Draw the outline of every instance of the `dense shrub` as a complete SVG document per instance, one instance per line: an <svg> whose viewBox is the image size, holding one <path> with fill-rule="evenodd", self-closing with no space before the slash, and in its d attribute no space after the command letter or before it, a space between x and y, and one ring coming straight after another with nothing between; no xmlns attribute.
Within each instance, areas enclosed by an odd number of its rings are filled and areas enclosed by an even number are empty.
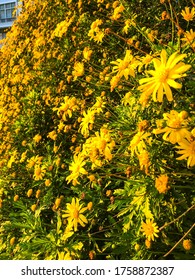
<svg viewBox="0 0 195 280"><path fill-rule="evenodd" d="M147 1L71 0L30 0L25 3L19 16L8 33L0 53L1 72L0 77L1 90L0 101L0 131L1 135L0 156L0 259L167 259L193 259L195 252L193 245L194 239L195 171L195 117L194 113L195 101L194 88L195 84L194 65L195 33L193 29L195 10L193 1L173 1L169 0Z"/></svg>

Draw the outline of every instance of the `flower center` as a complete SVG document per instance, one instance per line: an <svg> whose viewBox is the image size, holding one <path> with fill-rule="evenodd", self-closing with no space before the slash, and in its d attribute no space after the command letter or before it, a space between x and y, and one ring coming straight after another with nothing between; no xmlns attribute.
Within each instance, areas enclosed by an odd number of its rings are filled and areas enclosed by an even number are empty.
<svg viewBox="0 0 195 280"><path fill-rule="evenodd" d="M166 70L162 70L159 74L158 78L159 82L163 83L166 82L167 79L169 74L169 69L164 69Z"/></svg>
<svg viewBox="0 0 195 280"><path fill-rule="evenodd" d="M36 176L40 176L41 174L41 169L39 168L37 168L35 172Z"/></svg>
<svg viewBox="0 0 195 280"><path fill-rule="evenodd" d="M145 230L146 237L147 236L149 236L153 234L154 233L154 229L152 225L146 225L144 230Z"/></svg>
<svg viewBox="0 0 195 280"><path fill-rule="evenodd" d="M73 217L76 219L80 218L79 217L79 212L76 208L73 213Z"/></svg>
<svg viewBox="0 0 195 280"><path fill-rule="evenodd" d="M169 126L172 128L178 128L176 129L181 128L181 121L179 120L175 120L177 119L173 120L169 122Z"/></svg>

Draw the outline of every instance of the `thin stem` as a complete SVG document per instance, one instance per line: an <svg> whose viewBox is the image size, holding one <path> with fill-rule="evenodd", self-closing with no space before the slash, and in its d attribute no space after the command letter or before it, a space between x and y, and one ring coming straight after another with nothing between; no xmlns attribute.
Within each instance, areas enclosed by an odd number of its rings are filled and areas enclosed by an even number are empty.
<svg viewBox="0 0 195 280"><path fill-rule="evenodd" d="M172 6L170 0L168 1L169 3L171 14L172 21L171 19L172 25L172 45L173 47L174 37L174 25L173 12Z"/></svg>
<svg viewBox="0 0 195 280"><path fill-rule="evenodd" d="M182 237L167 253L162 257L167 257L176 247L189 233L195 226L195 222L190 228Z"/></svg>
<svg viewBox="0 0 195 280"><path fill-rule="evenodd" d="M189 208L183 213L175 219L172 221L168 223L166 223L161 227L159 228L159 232L160 231L164 228L168 226L173 223L174 223L178 220L183 216L187 214L188 212L194 208L195 208L195 205L193 205Z"/></svg>

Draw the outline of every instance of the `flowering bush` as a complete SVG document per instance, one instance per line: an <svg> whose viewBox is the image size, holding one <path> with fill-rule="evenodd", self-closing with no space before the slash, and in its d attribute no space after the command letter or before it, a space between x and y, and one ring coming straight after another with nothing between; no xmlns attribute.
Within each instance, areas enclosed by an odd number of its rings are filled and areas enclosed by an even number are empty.
<svg viewBox="0 0 195 280"><path fill-rule="evenodd" d="M194 187L195 169L195 97L194 92L195 80L194 69L195 31L193 25L195 14L194 1L146 1L134 1L90 0L86 1L62 0L25 1L21 12L4 41L0 53L1 72L0 79L1 88L0 103L0 167L0 259L190 259L194 258L194 229L195 191Z"/></svg>

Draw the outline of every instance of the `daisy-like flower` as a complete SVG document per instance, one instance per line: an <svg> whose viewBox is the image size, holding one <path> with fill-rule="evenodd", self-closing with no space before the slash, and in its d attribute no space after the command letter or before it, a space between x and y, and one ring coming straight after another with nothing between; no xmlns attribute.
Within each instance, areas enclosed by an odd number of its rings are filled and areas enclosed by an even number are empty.
<svg viewBox="0 0 195 280"><path fill-rule="evenodd" d="M115 65L113 68L113 73L117 72L117 74L120 78L124 76L126 80L127 80L129 76L135 77L135 68L138 66L139 62L136 58L134 58L131 52L131 50L126 50L126 52L125 56L123 60L122 59L118 59L115 61L113 61L110 63Z"/></svg>
<svg viewBox="0 0 195 280"><path fill-rule="evenodd" d="M159 236L158 235L157 233L159 232L157 224L153 222L155 221L148 219L147 219L145 224L143 221L142 225L142 229L141 230L145 236L146 236L147 240L152 241L150 240L154 241L154 238Z"/></svg>
<svg viewBox="0 0 195 280"><path fill-rule="evenodd" d="M74 227L74 231L77 231L78 227L78 223L79 224L83 227L85 227L85 223L86 225L88 222L86 218L83 214L88 208L87 207L83 207L82 209L83 204L79 204L79 202L80 202L78 198L72 198L72 202L71 203L67 203L67 210L64 210L62 211L66 213L62 215L63 218L67 218L69 226L70 225L73 229Z"/></svg>
<svg viewBox="0 0 195 280"><path fill-rule="evenodd" d="M38 164L36 164L34 170L34 174L33 176L36 181L41 180L42 180L46 172L46 168L45 166L41 166Z"/></svg>
<svg viewBox="0 0 195 280"><path fill-rule="evenodd" d="M95 114L96 112L90 108L91 109L88 109L87 113L85 112L83 112L83 117L81 121L79 130L84 137L90 136L89 135L89 131L91 126L91 129L95 119Z"/></svg>
<svg viewBox="0 0 195 280"><path fill-rule="evenodd" d="M180 39L184 42L184 45L183 46L189 45L193 48L195 48L195 33L192 28L191 30L190 28L190 31L186 31L184 34L184 38Z"/></svg>
<svg viewBox="0 0 195 280"><path fill-rule="evenodd" d="M179 154L181 154L181 156L176 159L179 160L187 159L187 166L190 167L194 166L195 164L195 140L190 141L192 140L183 139L182 141L178 143L180 145L175 147L181 150L176 152Z"/></svg>
<svg viewBox="0 0 195 280"><path fill-rule="evenodd" d="M164 48L161 52L161 59L153 58L153 62L155 70L151 70L147 71L153 77L144 78L139 81L140 85L138 88L141 92L147 95L147 96L152 95L154 101L162 102L164 93L169 101L173 101L172 91L170 87L177 88L175 89L179 89L183 86L174 80L180 78L187 76L183 73L185 72L192 66L179 61L186 57L186 54L179 54L176 52L171 55L167 61L167 54Z"/></svg>
<svg viewBox="0 0 195 280"><path fill-rule="evenodd" d="M182 10L181 14L186 21L194 20L193 19L193 18L195 14L195 8L193 7L191 11L190 11L189 7L185 7L185 10Z"/></svg>
<svg viewBox="0 0 195 280"><path fill-rule="evenodd" d="M84 64L81 62L75 62L74 66L74 70L72 72L73 78L74 76L74 81L79 77L83 76L84 72Z"/></svg>
<svg viewBox="0 0 195 280"><path fill-rule="evenodd" d="M134 136L131 141L130 144L129 148L131 151L132 156L136 155L134 154L136 153L138 155L142 153L142 152L146 147L146 142L148 141L148 137L152 134L142 131L138 131Z"/></svg>
<svg viewBox="0 0 195 280"><path fill-rule="evenodd" d="M75 185L79 183L78 180L77 180L81 173L82 174L87 174L87 172L83 167L85 164L85 162L83 157L80 153L77 157L77 155L74 155L74 160L71 164L69 168L69 169L71 172L71 174L70 175L66 177L66 179L68 182L69 184L72 180L73 181L73 185Z"/></svg>
<svg viewBox="0 0 195 280"><path fill-rule="evenodd" d="M171 142L173 144L174 144L181 141L185 138L189 139L191 138L191 134L190 131L188 131L187 127L189 122L188 121L187 116L188 118L188 115L186 111L181 111L180 113L174 110L171 110L170 113L167 113L163 114L164 120L166 120L166 125L168 125L164 128L158 128L153 130L154 135L155 134L164 133L163 138L163 140Z"/></svg>

